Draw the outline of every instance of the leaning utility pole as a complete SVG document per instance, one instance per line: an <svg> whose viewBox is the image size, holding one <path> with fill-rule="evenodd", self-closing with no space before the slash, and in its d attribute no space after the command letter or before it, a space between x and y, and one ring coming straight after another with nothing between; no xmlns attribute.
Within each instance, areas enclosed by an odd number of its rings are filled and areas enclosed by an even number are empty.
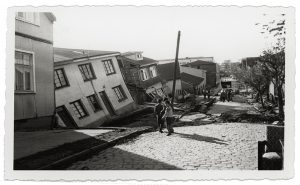
<svg viewBox="0 0 300 185"><path fill-rule="evenodd" d="M173 109L173 106L175 94L176 78L176 74L178 62L179 45L180 41L180 31L178 31L177 43L176 54L174 68L173 83L172 94L172 98L171 103Z"/></svg>

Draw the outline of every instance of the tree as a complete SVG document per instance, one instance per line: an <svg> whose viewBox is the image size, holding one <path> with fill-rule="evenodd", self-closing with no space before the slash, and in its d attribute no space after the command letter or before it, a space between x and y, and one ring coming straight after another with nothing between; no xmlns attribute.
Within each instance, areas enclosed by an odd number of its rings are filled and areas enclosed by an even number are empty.
<svg viewBox="0 0 300 185"><path fill-rule="evenodd" d="M274 85L277 92L278 98L278 102L277 100L279 111L279 115L283 120L284 116L284 108L283 110L284 103L284 99L282 91L283 90L283 86L285 82L285 36L286 32L285 21L285 14L281 14L280 17L271 21L266 24L260 24L262 25L261 29L261 33L265 35L265 38L269 39L270 47L263 51L262 55L260 56L260 60L263 66L265 73ZM260 25L257 22L256 25ZM270 39L271 36L271 41Z"/></svg>
<svg viewBox="0 0 300 185"><path fill-rule="evenodd" d="M282 91L283 90L283 86L285 82L285 55L284 51L283 51L279 53L274 53L274 52L270 50L268 51L264 51L264 53L261 57L260 59L262 62L265 72L269 77L269 78L274 85L277 92L278 100L279 116L284 119L284 108L283 110L284 102L283 98L284 99Z"/></svg>
<svg viewBox="0 0 300 185"><path fill-rule="evenodd" d="M264 106L263 96L269 87L269 79L266 77L265 72L261 63L257 63L257 64L251 67L246 67L248 68L241 67L235 68L234 72L233 72L237 79L238 79L243 82L247 85L253 88L253 90L257 92L258 97L263 108Z"/></svg>

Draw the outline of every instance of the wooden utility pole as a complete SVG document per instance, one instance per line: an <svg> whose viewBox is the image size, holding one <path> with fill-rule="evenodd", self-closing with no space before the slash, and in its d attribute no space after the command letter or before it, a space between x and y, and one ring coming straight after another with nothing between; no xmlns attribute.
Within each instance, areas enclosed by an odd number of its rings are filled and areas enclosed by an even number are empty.
<svg viewBox="0 0 300 185"><path fill-rule="evenodd" d="M174 67L173 83L172 94L172 96L171 105L173 109L173 106L175 95L176 78L176 74L178 63L178 57L179 49L180 37L180 33L182 32L178 31L177 43L176 52Z"/></svg>

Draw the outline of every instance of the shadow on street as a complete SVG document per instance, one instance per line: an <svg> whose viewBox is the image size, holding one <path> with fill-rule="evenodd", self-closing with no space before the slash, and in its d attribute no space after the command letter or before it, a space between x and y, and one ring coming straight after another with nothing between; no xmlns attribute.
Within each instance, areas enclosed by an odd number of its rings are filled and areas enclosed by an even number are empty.
<svg viewBox="0 0 300 185"><path fill-rule="evenodd" d="M123 150L116 147L112 147L105 150L96 155L93 156L86 160L73 163L67 170L182 170L182 169L173 165L169 164L165 162L154 159L141 155L128 151Z"/></svg>
<svg viewBox="0 0 300 185"><path fill-rule="evenodd" d="M176 133L177 132L173 133L179 136L179 137L189 139L198 141L202 141L212 143L223 145L228 145L225 141L217 138L205 136L200 135L196 134L192 134Z"/></svg>

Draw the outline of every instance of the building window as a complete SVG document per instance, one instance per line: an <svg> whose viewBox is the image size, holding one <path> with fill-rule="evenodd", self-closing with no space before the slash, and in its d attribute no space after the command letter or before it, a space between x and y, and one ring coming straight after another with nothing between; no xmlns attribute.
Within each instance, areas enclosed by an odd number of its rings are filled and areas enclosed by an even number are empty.
<svg viewBox="0 0 300 185"><path fill-rule="evenodd" d="M115 90L114 91L117 97L119 102L123 101L127 99L127 97L121 85L115 87L111 89Z"/></svg>
<svg viewBox="0 0 300 185"><path fill-rule="evenodd" d="M16 15L16 19L26 22L31 23L37 25L39 25L39 13L37 12L17 12Z"/></svg>
<svg viewBox="0 0 300 185"><path fill-rule="evenodd" d="M55 83L55 88L58 89L64 87L69 86L69 83L68 82L63 68L59 69L55 69L54 79Z"/></svg>
<svg viewBox="0 0 300 185"><path fill-rule="evenodd" d="M78 101L75 101L71 103L70 102L71 108L72 108L74 112L77 117L77 118L81 119L87 116L88 116L87 112L82 103L81 100L76 100Z"/></svg>
<svg viewBox="0 0 300 185"><path fill-rule="evenodd" d="M88 81L91 80L96 79L94 71L92 65L89 63L85 64L83 64L78 66L84 81Z"/></svg>
<svg viewBox="0 0 300 185"><path fill-rule="evenodd" d="M152 78L157 76L157 73L156 66L152 66L148 69L150 70L150 75Z"/></svg>
<svg viewBox="0 0 300 185"><path fill-rule="evenodd" d="M24 92L33 92L34 90L34 84L33 65L33 54L19 51L15 51L15 91Z"/></svg>
<svg viewBox="0 0 300 185"><path fill-rule="evenodd" d="M149 78L148 72L146 68L142 69L141 70L141 77L142 81L148 80Z"/></svg>
<svg viewBox="0 0 300 185"><path fill-rule="evenodd" d="M99 102L98 99L95 94L88 96L87 98L90 104L93 109L94 112L96 112L103 109L101 108L103 107L101 107Z"/></svg>
<svg viewBox="0 0 300 185"><path fill-rule="evenodd" d="M110 59L108 60L103 60L104 68L105 66L105 71L107 75L114 74L115 74L115 71L112 60Z"/></svg>

